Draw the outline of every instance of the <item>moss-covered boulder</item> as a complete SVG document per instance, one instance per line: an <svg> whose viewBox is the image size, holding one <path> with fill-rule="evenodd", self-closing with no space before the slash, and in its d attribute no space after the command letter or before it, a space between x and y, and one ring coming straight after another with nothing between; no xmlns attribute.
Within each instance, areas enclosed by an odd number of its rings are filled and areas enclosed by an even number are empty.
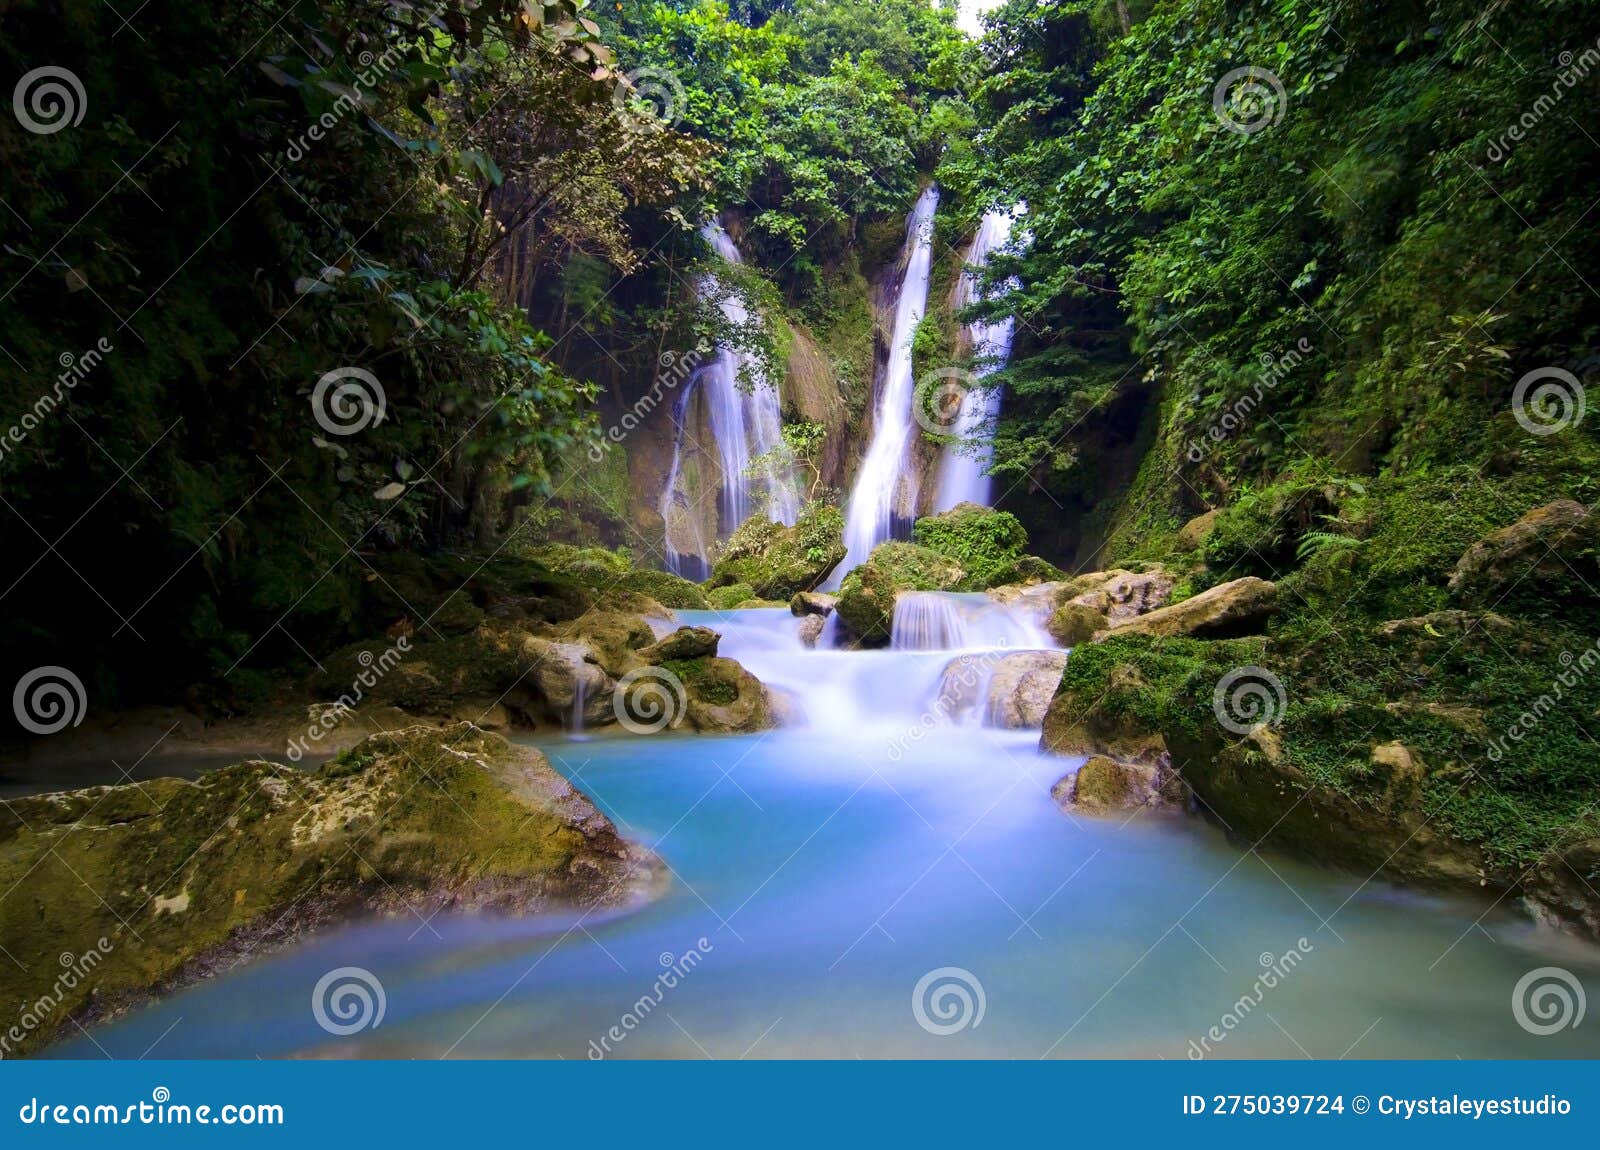
<svg viewBox="0 0 1600 1150"><path fill-rule="evenodd" d="M766 687L735 660L720 657L702 656L669 660L627 676L617 684L616 715L624 728L639 734L654 734L667 730L690 730L705 733L754 732L770 728L776 722Z"/></svg>
<svg viewBox="0 0 1600 1150"><path fill-rule="evenodd" d="M890 641L895 601L903 591L945 591L958 589L967 580L967 572L958 564L940 553L915 544L889 541L873 551L867 562L847 574L842 583L835 609L843 625L851 636L865 646L882 646Z"/></svg>
<svg viewBox="0 0 1600 1150"><path fill-rule="evenodd" d="M447 728L417 727L368 739L311 773L252 760L189 780L167 779L11 800L0 809L0 886L11 893L0 903L0 935L13 959L0 968L0 999L9 1004L52 1002L16 1040L7 1034L6 1057L37 1051L74 1022L89 1027L157 994L215 975L352 915L405 915L488 909L516 914L562 904L590 907L627 902L654 881L655 865L648 853L621 840L609 820L549 766L541 754L465 723Z"/></svg>
<svg viewBox="0 0 1600 1150"><path fill-rule="evenodd" d="M640 649L639 656L647 663L658 664L671 660L685 660L716 656L721 636L716 631L703 627L681 627L648 647Z"/></svg>
<svg viewBox="0 0 1600 1150"><path fill-rule="evenodd" d="M1013 514L967 502L939 514L918 519L913 527L912 542L954 562L965 572L960 590L981 590L1007 583L1027 581L1016 577L1016 566L1024 556L1029 537L1020 522ZM1045 565L1040 572L1055 570Z"/></svg>
<svg viewBox="0 0 1600 1150"><path fill-rule="evenodd" d="M1061 778L1052 788L1052 797L1069 812L1094 815L1122 813L1148 807L1182 805L1182 786L1163 765L1121 762L1104 754L1089 757L1077 771Z"/></svg>
<svg viewBox="0 0 1600 1150"><path fill-rule="evenodd" d="M812 502L800 514L792 527L755 516L741 524L720 549L708 584L715 588L744 584L753 592L745 598L787 601L797 593L815 589L845 556L843 515L838 508L823 502Z"/></svg>
<svg viewBox="0 0 1600 1150"><path fill-rule="evenodd" d="M642 594L669 608L688 610L702 610L710 608L704 590L697 584L676 574L648 569L636 569L618 577L610 586L618 590Z"/></svg>
<svg viewBox="0 0 1600 1150"><path fill-rule="evenodd" d="M1575 603L1592 599L1591 588L1600 582L1600 516L1593 516L1582 504L1565 499L1533 509L1513 523L1482 538L1466 550L1457 563L1447 585L1453 598L1469 606L1492 607L1499 611L1544 614L1569 610Z"/></svg>
<svg viewBox="0 0 1600 1150"><path fill-rule="evenodd" d="M1094 635L1107 627L1108 622L1104 614L1087 604L1070 601L1053 610L1046 624L1046 629L1053 638L1064 647L1070 648L1089 641Z"/></svg>
<svg viewBox="0 0 1600 1150"><path fill-rule="evenodd" d="M753 588L747 583L736 583L729 585L713 588L706 592L706 598L711 609L725 611L737 609L741 604L757 599Z"/></svg>
<svg viewBox="0 0 1600 1150"><path fill-rule="evenodd" d="M1276 589L1274 584L1255 577L1244 577L1209 589L1182 601L1113 624L1115 631L1160 636L1190 636L1231 637L1259 631L1276 608Z"/></svg>

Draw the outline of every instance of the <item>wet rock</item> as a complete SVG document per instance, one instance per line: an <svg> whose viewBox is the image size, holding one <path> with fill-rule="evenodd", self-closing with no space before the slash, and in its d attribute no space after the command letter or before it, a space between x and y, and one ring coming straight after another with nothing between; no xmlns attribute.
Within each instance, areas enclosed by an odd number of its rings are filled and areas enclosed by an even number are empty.
<svg viewBox="0 0 1600 1150"><path fill-rule="evenodd" d="M798 634L803 645L809 648L815 647L826 626L826 620L822 614L807 614L798 621Z"/></svg>
<svg viewBox="0 0 1600 1150"><path fill-rule="evenodd" d="M797 592L813 590L847 554L843 540L844 518L839 509L818 501L806 506L792 527L754 515L739 526L721 548L713 568L710 582L713 587L747 584L752 590L751 598L786 601Z"/></svg>
<svg viewBox="0 0 1600 1150"><path fill-rule="evenodd" d="M1124 762L1152 764L1166 758L1167 748L1162 734L1139 716L1135 703L1152 691L1136 666L1124 663L1110 670L1103 690L1090 693L1062 689L1050 701L1043 718L1041 745L1043 750L1067 756L1105 754Z"/></svg>
<svg viewBox="0 0 1600 1150"><path fill-rule="evenodd" d="M646 663L659 664L669 660L685 660L715 656L721 637L716 631L703 627L681 627L654 644L640 649L637 655Z"/></svg>
<svg viewBox="0 0 1600 1150"><path fill-rule="evenodd" d="M808 591L796 593L790 600L790 611L797 616L812 615L824 617L834 612L837 602L837 596L821 592Z"/></svg>
<svg viewBox="0 0 1600 1150"><path fill-rule="evenodd" d="M1090 814L1103 814L1135 810L1142 807L1171 806L1181 802L1181 785L1170 779L1161 765L1122 762L1105 755L1091 756L1075 773L1062 777L1052 788L1052 796L1063 809Z"/></svg>
<svg viewBox="0 0 1600 1150"><path fill-rule="evenodd" d="M1066 651L1024 651L1005 655L995 663L990 679L985 708L986 724L1011 729L1040 728L1060 681L1068 658Z"/></svg>
<svg viewBox="0 0 1600 1150"><path fill-rule="evenodd" d="M1163 636L1179 635L1211 638L1246 634L1259 629L1275 609L1276 591L1274 584L1252 576L1238 579L1219 585L1185 600L1130 619L1114 628L1115 632Z"/></svg>
<svg viewBox="0 0 1600 1150"><path fill-rule="evenodd" d="M553 641L529 635L524 641L523 654L526 661L526 680L532 684L542 704L540 717L570 726L577 713L578 699L582 696L582 721L585 726L603 725L616 721L611 704L615 683L599 664L599 655L585 643Z"/></svg>
<svg viewBox="0 0 1600 1150"><path fill-rule="evenodd" d="M836 611L849 634L866 646L882 646L890 641L895 601L902 592L954 590L966 579L966 571L953 561L934 551L914 544L891 542L876 547L868 561L845 576L836 604Z"/></svg>
<svg viewBox="0 0 1600 1150"><path fill-rule="evenodd" d="M155 996L227 971L324 927L391 914L488 911L507 914L622 904L658 886L658 865L645 850L622 841L610 821L551 767L541 753L463 723L444 728L417 726L367 739L313 772L256 760L205 773L194 780L162 779L10 800L0 811L0 875L13 893L0 903L0 936L15 959L0 969L0 1000L32 1003L50 995L54 1005L9 1053L32 1053L62 1031L109 1020ZM85 951L108 939L90 976L64 986L58 955ZM46 853L58 862L38 867Z"/></svg>
<svg viewBox="0 0 1600 1150"><path fill-rule="evenodd" d="M1074 601L1060 605L1049 617L1046 628L1050 635L1064 647L1072 647L1091 640L1096 633L1105 629L1109 625L1106 616L1092 606Z"/></svg>

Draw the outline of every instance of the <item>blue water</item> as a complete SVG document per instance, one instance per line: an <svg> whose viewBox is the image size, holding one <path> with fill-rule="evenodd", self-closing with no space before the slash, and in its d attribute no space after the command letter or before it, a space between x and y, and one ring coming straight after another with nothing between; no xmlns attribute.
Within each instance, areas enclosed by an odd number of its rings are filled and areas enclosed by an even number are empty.
<svg viewBox="0 0 1600 1150"><path fill-rule="evenodd" d="M882 729L801 728L748 736L561 739L543 744L550 758L634 838L652 845L673 870L669 892L641 910L518 920L408 916L339 930L180 994L51 1052L74 1057L640 1057L1187 1057L1213 1025L1225 1036L1209 1048L1210 1057L1559 1057L1600 1055L1596 1020L1543 1038L1524 1031L1512 1013L1512 988L1529 969L1553 964L1574 973L1600 1010L1600 964L1593 949L1557 939L1482 900L1427 897L1237 848L1199 820L1144 812L1128 821L1067 817L1049 799L1049 784L1074 763L1036 753L1037 733L947 726L894 752ZM312 990L328 970L359 965L381 981L386 1002L382 1024L346 1038L329 1035L313 1019ZM959 994L925 997L922 1017L950 1034L925 1029L912 1005L918 981L939 968L959 968ZM883 652L851 665L902 682L901 656ZM1299 947L1300 958L1271 988L1260 989L1263 964ZM693 954L688 970L662 991L657 978ZM792 674L797 682L840 658L830 654Z"/></svg>

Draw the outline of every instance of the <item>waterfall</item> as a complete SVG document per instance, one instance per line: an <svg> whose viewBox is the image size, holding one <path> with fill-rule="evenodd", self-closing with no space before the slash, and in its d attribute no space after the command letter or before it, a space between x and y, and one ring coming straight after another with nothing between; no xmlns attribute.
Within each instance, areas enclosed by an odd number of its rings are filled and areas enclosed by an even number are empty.
<svg viewBox="0 0 1600 1150"><path fill-rule="evenodd" d="M866 560L875 546L891 537L896 516L909 519L915 513L915 479L907 465L912 435L915 382L913 377L912 342L916 327L925 313L932 258L933 222L938 199L938 189L931 184L921 195L908 219L905 243L905 267L897 300L889 359L876 412L872 440L863 459L847 506L845 540L847 554L826 583L835 590L845 574Z"/></svg>
<svg viewBox="0 0 1600 1150"><path fill-rule="evenodd" d="M987 506L991 503L992 479L985 471L992 456L993 423L999 408L1000 392L973 387L964 392L953 431L963 442L945 447L940 463L935 511L945 511L965 501ZM955 305L959 310L980 300L981 269L986 265L991 252L1004 245L1010 237L1013 216L1008 212L991 211L984 216L965 259L969 267L957 286ZM1005 364L1010 354L1014 333L1014 320L1008 317L993 323L977 320L966 327L967 340L975 358L975 374L980 380Z"/></svg>
<svg viewBox="0 0 1600 1150"><path fill-rule="evenodd" d="M709 556L713 540L706 538L702 516L696 514L697 497L685 488L684 465L684 443L696 388L701 376L697 373L688 381L673 407L674 441L672 462L660 507L663 522L667 570L697 583L709 576Z"/></svg>
<svg viewBox="0 0 1600 1150"><path fill-rule="evenodd" d="M674 457L662 503L669 569L686 576L705 578L713 540L705 537L698 493L683 488L685 439L693 443L695 401L704 407L705 423L721 471L715 538L724 538L755 511L786 524L794 524L802 502L791 468L779 465L775 473L764 478L747 474L751 463L782 446L780 399L775 384L766 378L760 358L722 343L713 358L696 372L674 408ZM712 272L700 277L700 296L713 300L728 322L737 329L747 328L752 319L746 299ZM730 236L718 223L704 224L700 233L725 264L740 265L744 260Z"/></svg>
<svg viewBox="0 0 1600 1150"><path fill-rule="evenodd" d="M884 739L890 743L913 731L927 731L961 718L982 723L993 673L1005 656L1032 650L1060 650L1038 624L1028 604L999 602L982 593L910 592L898 596L890 649L859 651L835 648L837 614L831 614L814 647L806 647L800 635L800 621L785 608L747 609L722 612L682 610L675 613L680 624L710 627L721 635L719 653L737 660L777 696L786 725L802 725L844 734L855 740Z"/></svg>
<svg viewBox="0 0 1600 1150"><path fill-rule="evenodd" d="M932 650L961 648L966 645L965 621L951 596L926 592L905 592L897 598L893 611L891 649L900 650Z"/></svg>

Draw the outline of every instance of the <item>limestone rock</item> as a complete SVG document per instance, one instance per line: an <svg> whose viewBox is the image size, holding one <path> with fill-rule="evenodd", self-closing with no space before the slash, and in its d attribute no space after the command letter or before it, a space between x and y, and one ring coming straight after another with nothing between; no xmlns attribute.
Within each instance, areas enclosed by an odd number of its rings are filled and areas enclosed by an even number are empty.
<svg viewBox="0 0 1600 1150"><path fill-rule="evenodd" d="M1163 786L1163 771L1158 765L1126 763L1104 755L1091 756L1075 773L1063 777L1052 787L1052 797L1065 809L1091 814L1105 814L1167 804L1172 801L1171 788Z"/></svg>
<svg viewBox="0 0 1600 1150"><path fill-rule="evenodd" d="M812 615L824 617L832 613L835 609L838 596L816 591L797 592L790 600L790 611L797 616Z"/></svg>
<svg viewBox="0 0 1600 1150"><path fill-rule="evenodd" d="M637 655L646 663L659 664L669 660L684 660L715 656L720 642L720 635L709 627L684 627L680 628L651 645L640 649Z"/></svg>
<svg viewBox="0 0 1600 1150"><path fill-rule="evenodd" d="M1222 637L1243 634L1259 629L1275 608L1276 589L1274 584L1252 576L1224 583L1183 601L1128 620L1114 629L1119 633L1131 633L1164 636Z"/></svg>
<svg viewBox="0 0 1600 1150"><path fill-rule="evenodd" d="M1060 682L1068 657L1066 651L1023 651L1006 655L995 664L990 680L985 709L985 724L1010 729L1039 728Z"/></svg>
<svg viewBox="0 0 1600 1150"><path fill-rule="evenodd" d="M1509 595L1523 601L1554 598L1566 593L1586 594L1583 586L1600 578L1600 522L1576 501L1562 500L1534 509L1512 524L1489 534L1469 547L1459 560L1449 582L1449 590L1461 603L1494 607Z"/></svg>

